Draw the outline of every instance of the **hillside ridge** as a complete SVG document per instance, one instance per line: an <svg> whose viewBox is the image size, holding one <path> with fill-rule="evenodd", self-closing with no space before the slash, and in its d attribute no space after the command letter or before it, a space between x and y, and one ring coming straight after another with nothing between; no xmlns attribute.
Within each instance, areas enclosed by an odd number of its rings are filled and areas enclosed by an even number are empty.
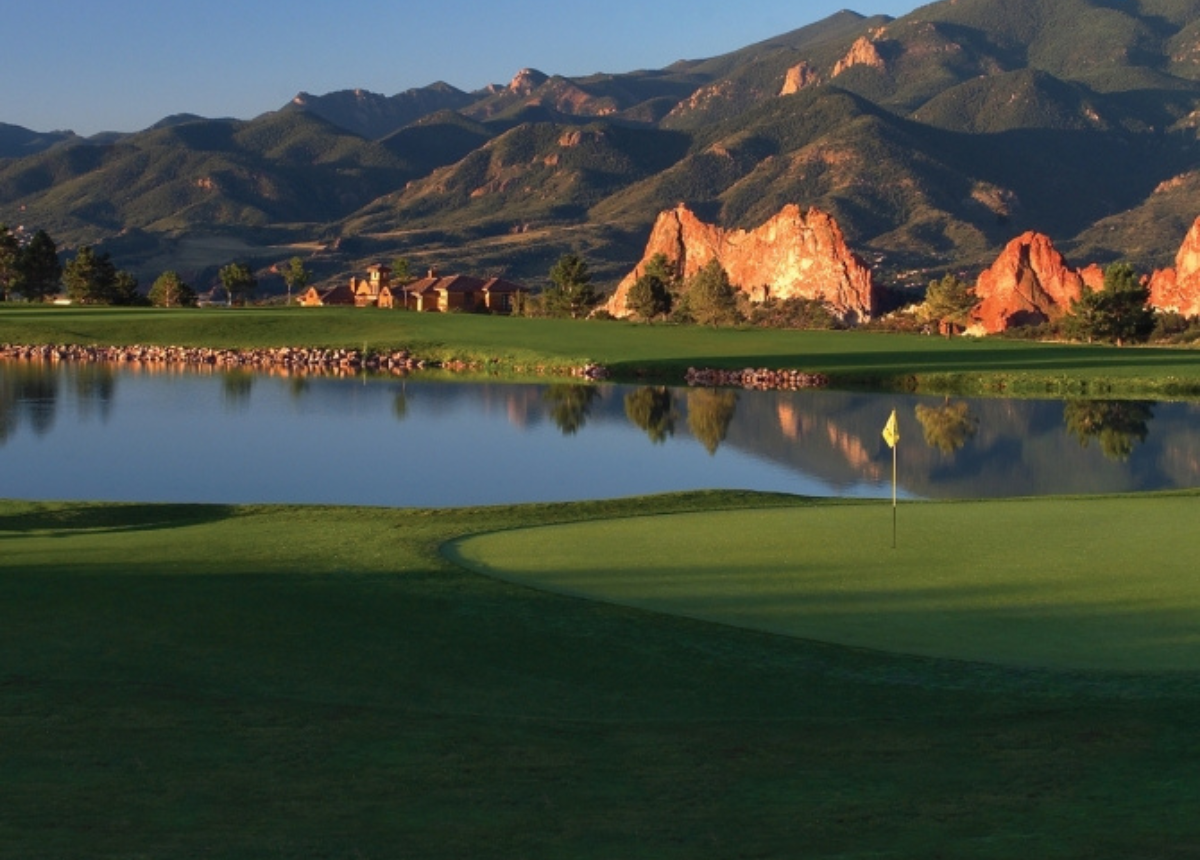
<svg viewBox="0 0 1200 860"><path fill-rule="evenodd" d="M1195 194L1200 186L1200 0L1153 0L1124 6L1101 0L941 0L898 18L845 12L714 58L680 61L661 69L569 77L531 68L517 70L510 81L467 93L441 81L386 97L360 89L297 97L279 109L249 120L172 116L139 133L88 137L0 125L0 222L47 229L66 247L100 243L130 268L154 276L153 268L171 263L200 279L211 277L232 237L244 255L267 265L297 247L308 248L319 277L339 277L372 258L404 254L419 263L538 281L565 250L587 254L599 279L611 287L631 268L658 213L684 203L703 220L726 229L753 229L789 204L827 212L888 285L920 285L936 272L984 269L1011 240L1031 230L1047 234L1070 257L1103 263L1121 259L1148 273L1172 264L1179 237L1198 215Z"/></svg>

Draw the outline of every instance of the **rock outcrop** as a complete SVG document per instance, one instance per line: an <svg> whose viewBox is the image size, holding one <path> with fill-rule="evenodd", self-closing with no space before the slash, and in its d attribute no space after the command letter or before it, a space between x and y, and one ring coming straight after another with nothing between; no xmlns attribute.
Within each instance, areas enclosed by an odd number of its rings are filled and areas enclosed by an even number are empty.
<svg viewBox="0 0 1200 860"><path fill-rule="evenodd" d="M642 261L619 285L606 309L615 316L628 316L625 300L629 289L644 272L647 262L657 254L663 254L681 278L689 278L714 259L719 261L733 285L760 302L768 298L802 298L823 301L831 312L850 324L872 317L878 310L878 292L869 267L847 247L842 230L831 216L814 208L806 213L791 203L766 223L752 231L726 229L703 222L684 205L660 214L652 230Z"/></svg>
<svg viewBox="0 0 1200 860"><path fill-rule="evenodd" d="M1158 310L1174 312L1187 317L1200 316L1200 218L1196 218L1177 255L1174 268L1155 271L1150 280L1150 306Z"/></svg>
<svg viewBox="0 0 1200 860"><path fill-rule="evenodd" d="M779 95L784 97L821 83L821 76L806 61L802 61L786 71L784 83Z"/></svg>
<svg viewBox="0 0 1200 860"><path fill-rule="evenodd" d="M857 66L865 66L882 70L886 69L886 64L876 43L870 38L863 36L855 42L846 56L836 63L831 76L835 78L846 71Z"/></svg>
<svg viewBox="0 0 1200 860"><path fill-rule="evenodd" d="M1028 231L1009 243L992 266L979 277L975 290L979 302L972 315L986 333L997 333L1012 327L1040 324L1060 317L1069 311L1071 302L1079 298L1085 285L1091 289L1103 288L1103 272L1095 265L1082 270L1071 268L1046 235Z"/></svg>

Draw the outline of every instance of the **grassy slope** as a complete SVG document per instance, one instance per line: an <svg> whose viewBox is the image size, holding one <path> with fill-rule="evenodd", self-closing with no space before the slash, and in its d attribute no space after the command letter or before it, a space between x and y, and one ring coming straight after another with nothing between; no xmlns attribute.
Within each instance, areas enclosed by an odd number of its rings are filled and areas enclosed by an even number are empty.
<svg viewBox="0 0 1200 860"><path fill-rule="evenodd" d="M646 613L539 592L469 574L438 557L437 545L464 534L591 518L747 506L808 506L804 499L715 493L576 505L445 511L0 504L0 750L0 857L208 856L451 857L742 857L759 856L1152 857L1188 855L1199 847L1195 675L1131 675L1029 672L855 650Z"/></svg>
<svg viewBox="0 0 1200 860"><path fill-rule="evenodd" d="M0 343L148 343L226 347L279 346L335 346L376 349L405 347L426 358L498 359L501 371L513 366L567 368L592 360L609 366L619 377L632 378L648 374L679 382L688 367L786 367L828 373L841 381L938 389L1076 392L1195 393L1200 382L1200 352L1192 350L1136 349L911 336L848 332L805 332L677 327L562 320L535 320L466 315L426 315L347 309L310 309L181 311L20 308L0 310Z"/></svg>

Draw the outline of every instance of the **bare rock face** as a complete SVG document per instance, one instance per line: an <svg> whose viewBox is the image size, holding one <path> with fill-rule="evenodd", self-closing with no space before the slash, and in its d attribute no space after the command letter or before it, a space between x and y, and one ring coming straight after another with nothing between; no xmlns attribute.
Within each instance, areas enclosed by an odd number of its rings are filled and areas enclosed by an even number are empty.
<svg viewBox="0 0 1200 860"><path fill-rule="evenodd" d="M1150 306L1159 310L1175 312L1187 317L1200 316L1200 218L1196 218L1177 255L1175 267L1153 272L1150 281Z"/></svg>
<svg viewBox="0 0 1200 860"><path fill-rule="evenodd" d="M527 97L548 80L548 76L535 69L526 68L520 70L515 74L508 87L508 91L514 94Z"/></svg>
<svg viewBox="0 0 1200 860"><path fill-rule="evenodd" d="M833 218L814 208L805 213L792 203L756 230L729 230L703 222L684 205L660 214L653 228L641 262L619 285L606 309L615 316L628 316L625 300L629 289L644 272L647 262L656 255L662 253L685 280L716 258L726 271L732 284L759 303L767 298L801 298L823 301L835 315L851 323L871 318L878 310L878 295L869 267L847 247L842 231Z"/></svg>
<svg viewBox="0 0 1200 860"><path fill-rule="evenodd" d="M997 333L1012 327L1037 324L1058 318L1069 311L1071 302L1079 298L1085 285L1093 289L1103 286L1103 273L1095 265L1081 272L1070 267L1046 235L1028 231L1008 244L991 268L981 274L975 292L980 301L972 314L987 333Z"/></svg>
<svg viewBox="0 0 1200 860"><path fill-rule="evenodd" d="M863 65L878 69L886 69L886 63L875 42L864 35L858 39L851 48L847 55L835 64L832 74L835 78L852 67Z"/></svg>
<svg viewBox="0 0 1200 860"><path fill-rule="evenodd" d="M806 61L802 61L798 64L788 69L785 76L785 80L780 92L780 96L790 95L817 84L821 82L820 76Z"/></svg>

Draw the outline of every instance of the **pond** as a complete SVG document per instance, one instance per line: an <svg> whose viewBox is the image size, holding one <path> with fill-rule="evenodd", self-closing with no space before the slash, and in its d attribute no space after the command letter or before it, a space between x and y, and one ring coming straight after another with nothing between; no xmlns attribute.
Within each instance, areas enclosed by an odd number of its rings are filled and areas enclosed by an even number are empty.
<svg viewBox="0 0 1200 860"><path fill-rule="evenodd" d="M0 498L237 503L318 503L393 506L455 506L603 498L699 488L747 489L842 497L890 497L892 457L880 433L893 407L899 418L898 474L901 497L964 498L1152 490L1200 486L1200 405L1193 403L968 399L824 391L766 392L611 385L477 383L439 379L288 377L233 372L157 371L131 366L0 363Z"/></svg>

